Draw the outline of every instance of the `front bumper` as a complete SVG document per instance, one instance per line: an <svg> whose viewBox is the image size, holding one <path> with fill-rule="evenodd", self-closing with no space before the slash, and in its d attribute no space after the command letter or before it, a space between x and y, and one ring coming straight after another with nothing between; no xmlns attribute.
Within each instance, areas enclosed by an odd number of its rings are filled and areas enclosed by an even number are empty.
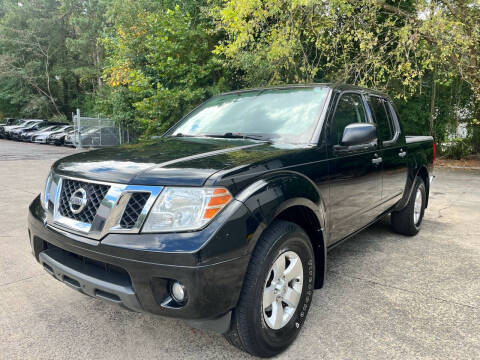
<svg viewBox="0 0 480 360"><path fill-rule="evenodd" d="M120 273L110 271L106 271L91 263L85 263L82 259L62 250L58 248L50 248L39 253L39 262L43 265L44 269L58 280L63 282L69 286L87 295L105 300L121 305L131 310L140 311L142 310L128 276Z"/></svg>
<svg viewBox="0 0 480 360"><path fill-rule="evenodd" d="M89 239L62 231L44 224L45 214L38 196L29 207L29 234L34 256L52 276L82 293L115 303L135 311L144 311L160 315L190 320L193 326L214 329L220 332L227 331L229 323L229 312L236 306L249 260L248 241L258 225L245 206L240 201L228 207L205 229L192 233L170 234L109 234L99 241ZM181 282L185 286L187 293L187 300L184 305L175 303L170 297L169 286L173 280Z"/></svg>
<svg viewBox="0 0 480 360"><path fill-rule="evenodd" d="M57 145L62 143L62 140L57 138L51 138L47 139L47 141L48 144Z"/></svg>
<svg viewBox="0 0 480 360"><path fill-rule="evenodd" d="M37 143L41 143L46 144L47 142L47 138L43 137L42 138L36 137L35 137L32 142Z"/></svg>

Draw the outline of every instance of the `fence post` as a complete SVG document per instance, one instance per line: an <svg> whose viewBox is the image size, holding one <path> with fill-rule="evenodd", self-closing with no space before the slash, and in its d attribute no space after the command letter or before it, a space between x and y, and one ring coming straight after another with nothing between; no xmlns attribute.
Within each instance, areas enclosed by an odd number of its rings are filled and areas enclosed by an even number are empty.
<svg viewBox="0 0 480 360"><path fill-rule="evenodd" d="M81 124L80 109L77 108L77 117L78 131L77 129L78 137L78 143L77 148L82 148L81 130Z"/></svg>

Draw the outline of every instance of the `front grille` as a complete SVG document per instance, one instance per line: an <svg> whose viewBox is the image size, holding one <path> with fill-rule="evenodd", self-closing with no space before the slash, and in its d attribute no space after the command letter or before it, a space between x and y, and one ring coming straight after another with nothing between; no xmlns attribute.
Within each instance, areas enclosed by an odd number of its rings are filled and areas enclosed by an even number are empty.
<svg viewBox="0 0 480 360"><path fill-rule="evenodd" d="M126 229L130 229L134 227L147 201L150 196L150 193L144 192L134 192L131 196L123 214L120 222L120 226Z"/></svg>
<svg viewBox="0 0 480 360"><path fill-rule="evenodd" d="M110 187L110 186L101 184L91 183L69 179L63 179L63 184L60 196L59 207L59 211L62 216L86 223L92 224L99 207ZM79 214L73 214L69 206L69 201L73 193L82 187L86 192L88 201L84 209Z"/></svg>

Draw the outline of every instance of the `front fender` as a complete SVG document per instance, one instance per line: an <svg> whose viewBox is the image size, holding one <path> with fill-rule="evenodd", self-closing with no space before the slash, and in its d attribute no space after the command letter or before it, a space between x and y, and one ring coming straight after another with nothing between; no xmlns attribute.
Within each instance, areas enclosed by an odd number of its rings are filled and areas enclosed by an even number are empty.
<svg viewBox="0 0 480 360"><path fill-rule="evenodd" d="M290 207L298 205L307 207L315 213L322 228L325 228L325 206L324 197L314 183L302 174L292 171L286 171L279 173L273 173L268 176L256 181L236 196L237 200L243 202L260 223L269 224L275 219L278 214Z"/></svg>

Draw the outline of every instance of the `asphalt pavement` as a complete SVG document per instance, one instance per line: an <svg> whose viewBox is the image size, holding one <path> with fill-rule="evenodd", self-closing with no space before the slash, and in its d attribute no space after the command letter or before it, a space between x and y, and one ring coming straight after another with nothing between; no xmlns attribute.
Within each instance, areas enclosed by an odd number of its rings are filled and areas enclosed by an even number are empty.
<svg viewBox="0 0 480 360"><path fill-rule="evenodd" d="M316 291L307 321L298 339L279 359L480 359L480 172L455 169L437 169L421 232L416 237L405 237L392 232L387 218L328 253L326 288ZM236 359L251 358L228 344L220 335L190 328L181 321L128 311L116 306L81 294L65 286L47 274L31 255L26 222L28 204L39 193L53 160L75 152L73 149L0 140L0 359Z"/></svg>

